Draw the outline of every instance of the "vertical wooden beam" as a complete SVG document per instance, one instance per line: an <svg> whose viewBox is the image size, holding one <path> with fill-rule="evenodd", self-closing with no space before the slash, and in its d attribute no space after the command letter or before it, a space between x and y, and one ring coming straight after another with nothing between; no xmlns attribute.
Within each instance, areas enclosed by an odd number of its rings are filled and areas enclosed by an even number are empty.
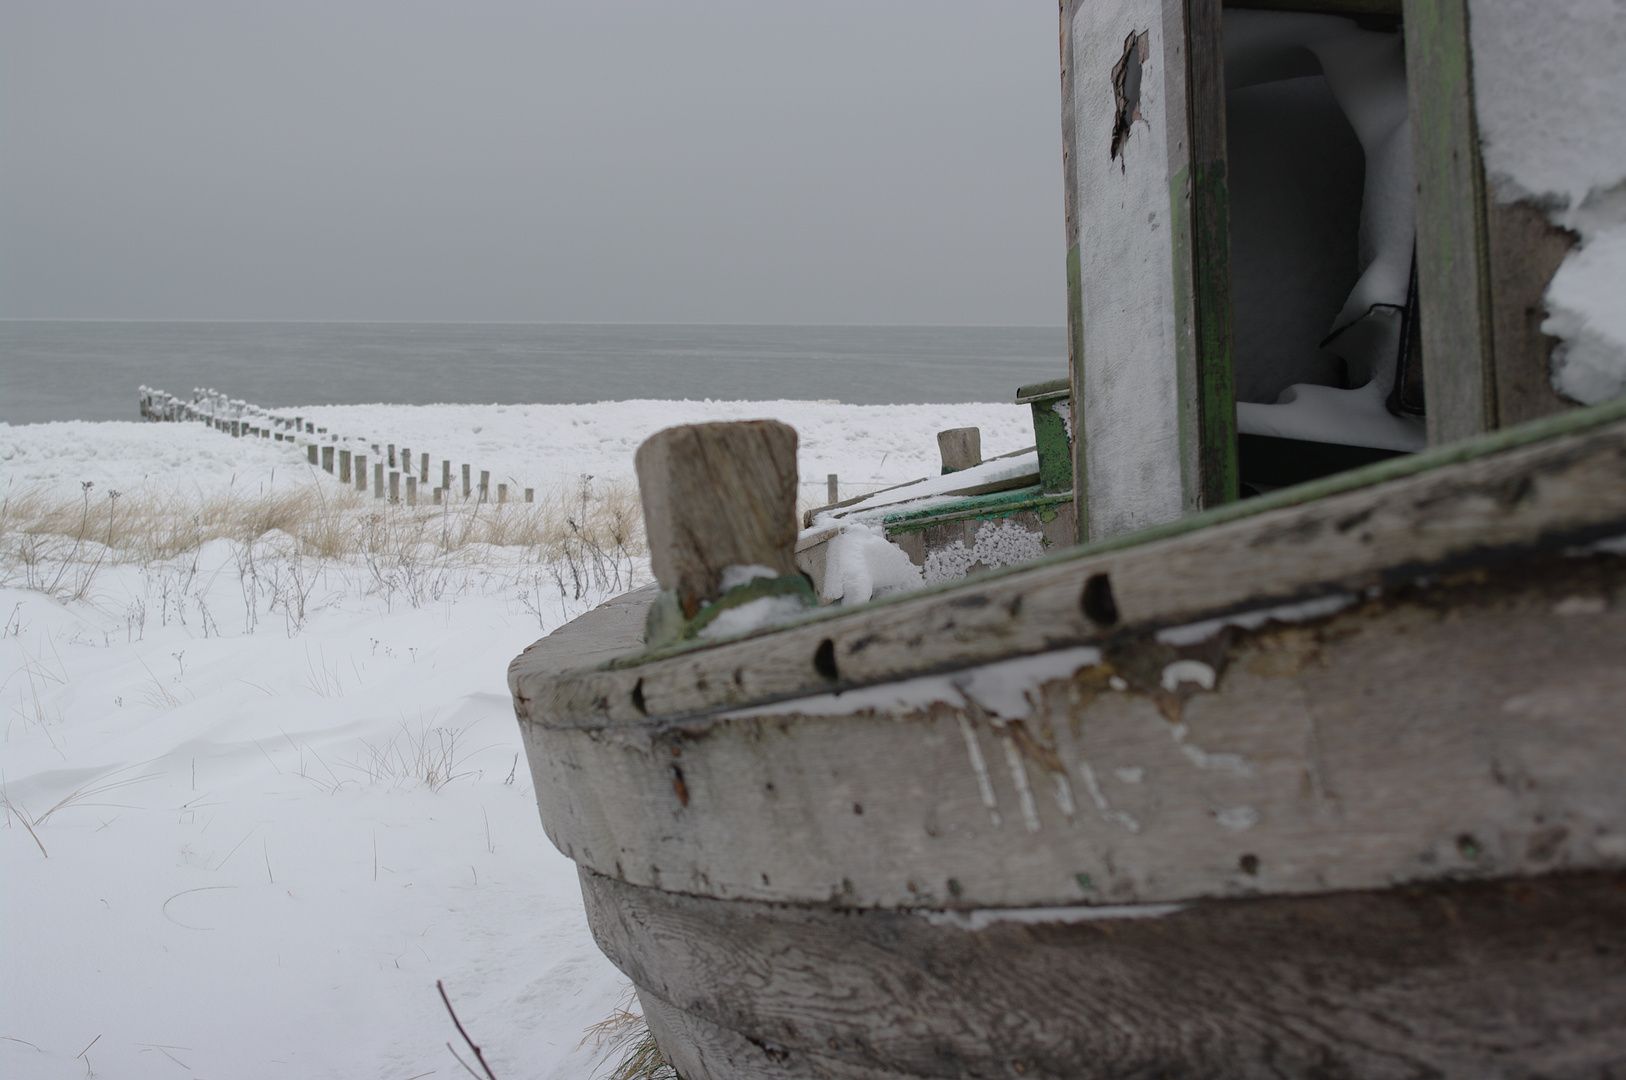
<svg viewBox="0 0 1626 1080"><path fill-rule="evenodd" d="M1191 310L1194 351L1188 409L1192 410L1181 430L1194 440L1195 475L1186 477L1187 510L1199 510L1233 501L1239 497L1231 290L1230 286L1226 103L1223 51L1224 36L1221 0L1185 0L1186 95L1189 160ZM1177 267L1176 298L1182 294Z"/></svg>
<svg viewBox="0 0 1626 1080"><path fill-rule="evenodd" d="M635 456L652 570L664 590L673 593L683 617L693 619L703 604L717 599L724 590L723 573L729 566L763 566L776 575L795 575L797 472L796 462L797 432L775 420L709 423L664 429L641 445Z"/></svg>
<svg viewBox="0 0 1626 1080"><path fill-rule="evenodd" d="M1472 436L1495 427L1494 329L1490 292L1484 180L1474 108L1467 0L1404 0L1404 17L1414 173L1417 192L1417 245L1421 335L1429 443L1436 445Z"/></svg>
<svg viewBox="0 0 1626 1080"><path fill-rule="evenodd" d="M1066 289L1070 399L1072 427L1072 483L1075 513L1075 537L1080 544L1089 540L1088 488L1085 442L1085 416L1082 406L1083 318L1080 249L1080 227L1077 211L1078 172L1076 158L1075 81L1072 23L1081 0L1060 0L1060 19L1061 116L1064 190L1064 223L1066 251Z"/></svg>

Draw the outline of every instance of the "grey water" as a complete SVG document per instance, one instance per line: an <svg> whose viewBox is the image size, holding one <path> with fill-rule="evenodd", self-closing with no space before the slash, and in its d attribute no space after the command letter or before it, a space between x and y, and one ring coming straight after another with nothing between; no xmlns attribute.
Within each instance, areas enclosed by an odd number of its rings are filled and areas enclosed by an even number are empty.
<svg viewBox="0 0 1626 1080"><path fill-rule="evenodd" d="M1066 375L1066 340L1064 327L990 327L214 322L2 320L0 324L0 421L15 424L63 420L137 420L137 386L144 384L187 398L194 387L208 387L264 407L324 404L578 403L635 398L748 400L833 399L858 405L1012 400L1018 385Z"/></svg>

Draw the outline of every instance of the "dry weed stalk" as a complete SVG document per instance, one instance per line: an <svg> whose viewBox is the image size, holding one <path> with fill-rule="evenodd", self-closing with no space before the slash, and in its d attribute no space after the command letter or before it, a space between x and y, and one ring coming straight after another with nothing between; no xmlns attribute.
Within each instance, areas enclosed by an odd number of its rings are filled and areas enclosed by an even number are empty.
<svg viewBox="0 0 1626 1080"><path fill-rule="evenodd" d="M244 595L246 631L258 621L257 597L264 595L285 615L291 633L301 628L320 567L330 562L361 561L375 589L391 602L399 596L414 606L442 599L454 585L454 573L490 564L513 564L515 556L547 572L561 595L580 601L590 589L630 585L635 562L646 553L637 493L632 485L584 477L567 489L541 492L537 503L496 503L451 499L439 506L379 502L354 489L303 481L253 492L236 488L209 494L145 489L92 498L89 483L75 499L41 488L10 492L0 501L0 584L17 584L64 599L84 599L102 565L123 563L155 568L160 621L185 621L200 549L215 539L235 542ZM212 629L213 616L200 608L196 614Z"/></svg>

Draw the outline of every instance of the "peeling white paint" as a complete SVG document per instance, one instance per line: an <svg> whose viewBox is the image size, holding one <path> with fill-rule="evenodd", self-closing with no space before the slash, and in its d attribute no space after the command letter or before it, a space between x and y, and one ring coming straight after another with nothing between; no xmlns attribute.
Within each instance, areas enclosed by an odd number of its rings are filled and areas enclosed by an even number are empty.
<svg viewBox="0 0 1626 1080"><path fill-rule="evenodd" d="M990 774L973 726L968 718L962 712L957 717L972 769L976 777L982 802L988 811L993 825L997 828L1003 823L998 810L997 797L991 782Z"/></svg>
<svg viewBox="0 0 1626 1080"><path fill-rule="evenodd" d="M1101 788L1093 768L1088 761L1080 759L1077 768L1086 788L1103 819L1120 825L1132 834L1140 832L1140 824L1132 815L1113 808Z"/></svg>
<svg viewBox="0 0 1626 1080"><path fill-rule="evenodd" d="M1000 738L1012 781L1017 790L1019 806L1028 832L1037 833L1042 829L1026 768L1020 751L1017 747L1013 738L1003 734Z"/></svg>
<svg viewBox="0 0 1626 1080"><path fill-rule="evenodd" d="M741 708L720 714L725 718L791 714L814 715L841 715L866 710L905 712L920 711L941 703L963 708L974 702L991 716L1009 720L1027 718L1034 710L1033 696L1046 682L1073 677L1080 669L1101 663L1100 649L1090 646L1080 646L980 665L949 675L925 676L863 688Z"/></svg>
<svg viewBox="0 0 1626 1080"><path fill-rule="evenodd" d="M927 554L922 568L926 585L932 585L964 578L976 566L990 569L1032 560L1044 555L1043 537L1016 522L1008 520L985 521L978 524L974 544L969 550L961 539Z"/></svg>
<svg viewBox="0 0 1626 1080"><path fill-rule="evenodd" d="M1199 660L1183 659L1168 664L1163 668L1160 679L1163 689L1172 693L1185 683L1191 683L1199 686L1205 690L1213 690L1217 679L1216 672L1212 666Z"/></svg>
<svg viewBox="0 0 1626 1080"><path fill-rule="evenodd" d="M1192 645L1211 638L1227 627L1253 630L1271 622L1288 624L1314 620L1332 615L1356 602L1356 597L1348 594L1337 594L1295 603L1275 606L1160 630L1156 635L1157 641L1178 647Z"/></svg>
<svg viewBox="0 0 1626 1080"><path fill-rule="evenodd" d="M1228 830L1241 832L1251 829L1260 819L1259 811L1250 806L1239 806L1222 809L1214 814L1216 822Z"/></svg>
<svg viewBox="0 0 1626 1080"><path fill-rule="evenodd" d="M1252 776L1253 770L1246 756L1229 752L1210 753L1187 741L1189 726L1183 722L1170 726L1171 736L1180 747L1182 754L1199 769L1231 772L1241 776Z"/></svg>
<svg viewBox="0 0 1626 1080"><path fill-rule="evenodd" d="M1145 768L1138 766L1122 766L1114 769L1114 776L1121 782L1128 784L1141 784L1145 777Z"/></svg>

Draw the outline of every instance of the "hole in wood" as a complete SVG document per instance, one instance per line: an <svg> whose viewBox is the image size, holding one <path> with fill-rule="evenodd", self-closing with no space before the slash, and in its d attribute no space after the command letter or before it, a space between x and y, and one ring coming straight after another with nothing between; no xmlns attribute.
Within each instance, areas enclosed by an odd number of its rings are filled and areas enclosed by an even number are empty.
<svg viewBox="0 0 1626 1080"><path fill-rule="evenodd" d="M631 691L630 697L633 707L637 710L640 715L647 715L647 711L646 704L643 692L643 680L640 678L635 684Z"/></svg>
<svg viewBox="0 0 1626 1080"><path fill-rule="evenodd" d="M1243 854L1239 860L1239 866L1242 872L1251 876L1256 876L1258 872L1260 863L1259 858L1253 854Z"/></svg>
<svg viewBox="0 0 1626 1080"><path fill-rule="evenodd" d="M839 677L835 656L835 651L833 641L827 638L820 643L815 652L813 659L813 664L817 672L824 678L831 681L836 681Z"/></svg>
<svg viewBox="0 0 1626 1080"><path fill-rule="evenodd" d="M1082 609L1087 618L1097 625L1105 627L1115 625L1119 620L1119 614L1114 597L1109 575L1105 573L1093 574L1087 579L1081 598Z"/></svg>

